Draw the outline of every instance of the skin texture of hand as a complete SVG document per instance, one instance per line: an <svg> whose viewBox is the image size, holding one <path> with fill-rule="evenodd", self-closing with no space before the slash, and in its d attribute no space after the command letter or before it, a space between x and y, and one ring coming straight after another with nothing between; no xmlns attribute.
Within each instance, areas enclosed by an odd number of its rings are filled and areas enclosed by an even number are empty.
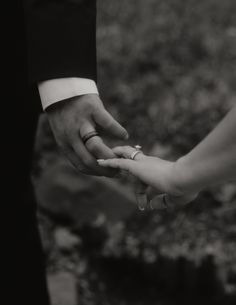
<svg viewBox="0 0 236 305"><path fill-rule="evenodd" d="M176 162L172 162L168 161L155 157L151 157L147 156L142 153L136 154L135 160L131 160L130 156L134 150L134 148L127 146L113 148L113 151L118 158L107 160L98 160L99 165L103 167L113 168L127 171L133 176L137 178L145 187L146 184L146 191L149 199L153 199L156 195L166 194L166 201L172 205L183 205L191 201L196 198L197 194L198 193L194 192L189 193L184 191L179 184L178 179L178 173L175 166Z"/></svg>
<svg viewBox="0 0 236 305"><path fill-rule="evenodd" d="M124 140L128 138L128 133L105 109L98 95L94 94L90 94L86 95L80 96L74 98L56 103L49 107L46 111L50 125L57 143L59 147L75 167L77 169L82 173L100 176L114 176L118 172L113 169L99 167L96 159L100 158L107 159L116 157L115 156L114 152L105 144L100 136L93 137L86 142L86 146L81 140L83 136L94 130L98 127L110 135Z"/></svg>

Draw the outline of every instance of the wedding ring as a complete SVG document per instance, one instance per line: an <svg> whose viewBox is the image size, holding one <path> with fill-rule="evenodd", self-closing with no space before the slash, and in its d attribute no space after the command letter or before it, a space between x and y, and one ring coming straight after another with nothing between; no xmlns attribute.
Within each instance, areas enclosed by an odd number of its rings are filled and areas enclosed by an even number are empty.
<svg viewBox="0 0 236 305"><path fill-rule="evenodd" d="M133 152L130 157L131 160L134 160L137 154L142 153L141 151L137 150Z"/></svg>
<svg viewBox="0 0 236 305"><path fill-rule="evenodd" d="M82 139L82 140L85 145L87 141L93 137L98 136L99 135L97 131L93 130L95 131L92 131L83 136Z"/></svg>
<svg viewBox="0 0 236 305"><path fill-rule="evenodd" d="M141 148L143 148L139 145L136 145L134 146L135 150L136 151L132 152L131 156L130 154L130 159L133 160L134 160L137 154L142 153Z"/></svg>

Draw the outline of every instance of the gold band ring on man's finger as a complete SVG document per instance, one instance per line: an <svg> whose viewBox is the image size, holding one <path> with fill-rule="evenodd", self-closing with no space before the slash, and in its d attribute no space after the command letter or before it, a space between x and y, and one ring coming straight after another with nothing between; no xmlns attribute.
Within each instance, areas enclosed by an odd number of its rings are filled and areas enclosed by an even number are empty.
<svg viewBox="0 0 236 305"><path fill-rule="evenodd" d="M99 135L97 131L93 130L95 131L92 131L83 136L82 139L82 140L85 145L87 141L93 137L98 136Z"/></svg>

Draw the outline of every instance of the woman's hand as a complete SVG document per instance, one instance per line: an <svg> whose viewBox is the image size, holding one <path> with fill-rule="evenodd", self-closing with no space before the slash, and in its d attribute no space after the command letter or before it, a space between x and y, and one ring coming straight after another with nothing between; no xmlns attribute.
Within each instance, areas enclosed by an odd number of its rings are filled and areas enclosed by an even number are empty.
<svg viewBox="0 0 236 305"><path fill-rule="evenodd" d="M131 160L130 157L135 150L133 147L127 146L113 148L113 152L120 158L111 159L107 160L98 160L99 165L103 167L107 167L114 168L127 171L131 174L137 178L145 185L150 186L145 189L150 200L157 195L166 194L165 197L167 204L174 205L182 205L188 203L193 200L197 195L195 191L190 193L182 188L181 185L180 177L183 173L179 173L176 166L176 162L172 162L168 161L155 157L151 157L147 156L140 152L136 155L134 160Z"/></svg>

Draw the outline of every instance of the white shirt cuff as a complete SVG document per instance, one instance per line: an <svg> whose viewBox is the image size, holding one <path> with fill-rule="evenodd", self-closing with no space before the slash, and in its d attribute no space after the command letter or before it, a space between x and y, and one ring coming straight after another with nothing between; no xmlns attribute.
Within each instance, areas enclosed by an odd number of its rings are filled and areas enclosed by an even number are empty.
<svg viewBox="0 0 236 305"><path fill-rule="evenodd" d="M62 78L49 80L41 82L38 85L39 92L42 104L43 110L44 110L49 106L57 102L76 96L88 94L98 94L98 90L95 82L92 80L84 78L78 78L72 77L74 78Z"/></svg>

